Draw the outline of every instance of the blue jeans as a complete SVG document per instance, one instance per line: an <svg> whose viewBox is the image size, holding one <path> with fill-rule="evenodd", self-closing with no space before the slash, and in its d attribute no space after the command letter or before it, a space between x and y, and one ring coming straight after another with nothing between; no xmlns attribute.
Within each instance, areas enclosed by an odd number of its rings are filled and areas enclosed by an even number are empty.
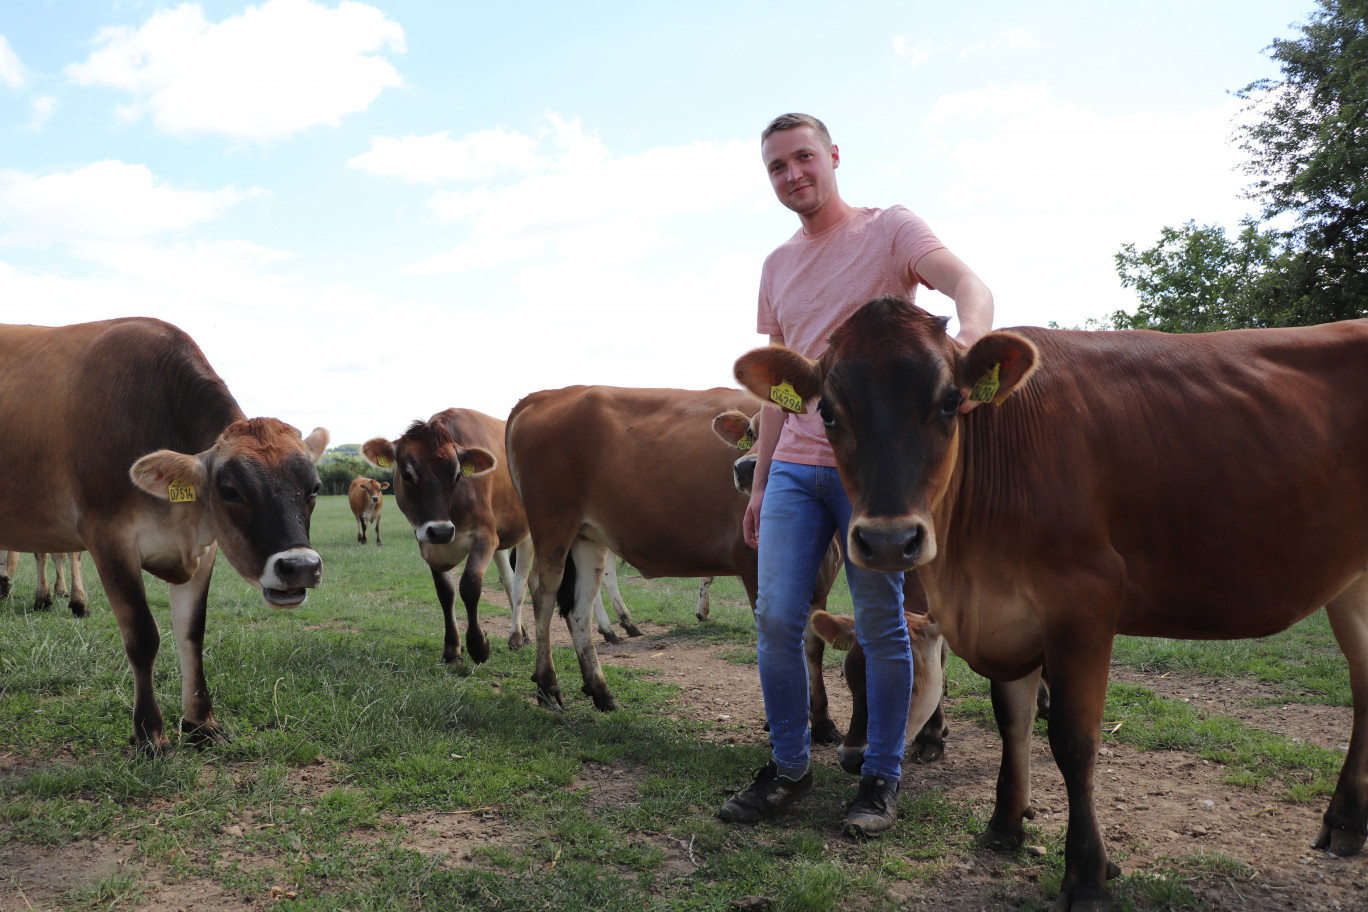
<svg viewBox="0 0 1368 912"><path fill-rule="evenodd" d="M803 641L815 580L833 535L839 531L844 549L851 507L835 468L775 461L771 464L761 508L757 607L758 665L775 760L784 775L798 774L808 765L810 753L809 696ZM902 604L903 574L870 571L853 564L846 556L845 571L853 602L857 635L866 655L869 717L868 738L862 773L899 781L912 688L912 656Z"/></svg>

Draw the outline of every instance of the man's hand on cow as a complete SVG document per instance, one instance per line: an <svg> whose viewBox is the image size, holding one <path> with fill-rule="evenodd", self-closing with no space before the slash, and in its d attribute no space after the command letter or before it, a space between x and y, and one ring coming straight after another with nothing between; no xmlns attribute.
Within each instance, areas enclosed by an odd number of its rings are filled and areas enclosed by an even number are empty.
<svg viewBox="0 0 1368 912"><path fill-rule="evenodd" d="M754 549L758 549L758 531L761 503L763 499L763 489L753 490L743 520L743 537L746 544Z"/></svg>

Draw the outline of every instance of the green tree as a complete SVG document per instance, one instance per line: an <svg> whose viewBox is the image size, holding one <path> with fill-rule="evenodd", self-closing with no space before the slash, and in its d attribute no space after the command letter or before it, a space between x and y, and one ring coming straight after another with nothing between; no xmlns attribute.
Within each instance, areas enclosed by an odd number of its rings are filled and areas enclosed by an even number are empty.
<svg viewBox="0 0 1368 912"><path fill-rule="evenodd" d="M1281 78L1255 81L1237 93L1258 117L1240 129L1242 147L1250 156L1246 171L1255 179L1247 193L1262 205L1262 223L1248 218L1233 240L1218 226L1198 226L1190 222L1180 229L1165 228L1157 245L1142 252L1127 244L1115 258L1123 286L1134 288L1141 302L1136 314L1116 313L1112 321L1120 328L1155 328L1173 331L1205 331L1223 328L1311 324L1368 315L1368 0L1321 0L1296 39L1276 39L1267 51L1281 65Z"/></svg>

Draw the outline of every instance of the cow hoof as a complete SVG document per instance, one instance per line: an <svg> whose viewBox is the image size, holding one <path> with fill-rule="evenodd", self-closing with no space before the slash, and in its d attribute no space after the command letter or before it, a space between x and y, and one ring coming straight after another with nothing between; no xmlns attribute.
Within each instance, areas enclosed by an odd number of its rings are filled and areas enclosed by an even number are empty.
<svg viewBox="0 0 1368 912"><path fill-rule="evenodd" d="M131 737L130 742L134 747L136 756L146 759L156 759L167 758L175 754L175 748L163 734L156 737L141 740L136 737Z"/></svg>
<svg viewBox="0 0 1368 912"><path fill-rule="evenodd" d="M812 725L811 739L814 744L841 744L844 739L844 734L830 718L825 720L815 721Z"/></svg>
<svg viewBox="0 0 1368 912"><path fill-rule="evenodd" d="M710 620L710 615L705 613L696 612L696 619L701 622L705 622ZM2 594L0 597L4 597Z"/></svg>
<svg viewBox="0 0 1368 912"><path fill-rule="evenodd" d="M1122 872L1119 866L1109 859L1107 863L1106 875L1105 876L1107 880L1111 880L1120 876Z"/></svg>
<svg viewBox="0 0 1368 912"><path fill-rule="evenodd" d="M911 756L912 762L918 764L928 764L940 760L943 755L944 749L944 742L915 742L912 747Z"/></svg>
<svg viewBox="0 0 1368 912"><path fill-rule="evenodd" d="M600 628L599 632L607 643L615 645L619 644L622 642L621 638L617 636L615 632L608 628Z"/></svg>
<svg viewBox="0 0 1368 912"><path fill-rule="evenodd" d="M77 618L84 618L89 616L88 606L83 602L74 599L69 602L69 607L73 616Z"/></svg>
<svg viewBox="0 0 1368 912"><path fill-rule="evenodd" d="M975 838L976 844L983 848L999 851L1015 851L1025 842L1025 835L1024 830L1011 833L1005 833L990 827Z"/></svg>
<svg viewBox="0 0 1368 912"><path fill-rule="evenodd" d="M11 584L10 579L6 577L7 578L0 578L0 599L4 599L9 597L11 589Z"/></svg>
<svg viewBox="0 0 1368 912"><path fill-rule="evenodd" d="M182 719L181 725L182 737L191 744L198 748L203 748L217 746L225 746L231 743L231 739L223 729L215 722L197 724Z"/></svg>
<svg viewBox="0 0 1368 912"><path fill-rule="evenodd" d="M633 623L629 622L624 622L622 625L624 630L629 637L640 637L644 635L642 631Z"/></svg>
<svg viewBox="0 0 1368 912"><path fill-rule="evenodd" d="M1360 833L1345 829L1331 828L1324 824L1312 843L1312 848L1325 851L1333 855L1344 857L1355 855L1361 851L1365 843L1365 836Z"/></svg>
<svg viewBox="0 0 1368 912"><path fill-rule="evenodd" d="M521 632L514 632L509 635L508 640L508 647L510 651L519 649L525 644L526 640Z"/></svg>
<svg viewBox="0 0 1368 912"><path fill-rule="evenodd" d="M595 693L590 689L586 687L583 692L592 698L595 708L600 711L605 712L609 712L617 710L617 705L614 697L609 692Z"/></svg>
<svg viewBox="0 0 1368 912"><path fill-rule="evenodd" d="M33 607L35 611L47 611L51 609L53 604L52 599L49 595L40 599L36 598L35 599Z"/></svg>
<svg viewBox="0 0 1368 912"><path fill-rule="evenodd" d="M443 654L442 663L458 668L463 664L463 656L461 652L447 652Z"/></svg>
<svg viewBox="0 0 1368 912"><path fill-rule="evenodd" d="M1111 912L1117 908L1115 903L1104 887L1098 896L1084 898L1061 892L1051 907L1051 912Z"/></svg>
<svg viewBox="0 0 1368 912"><path fill-rule="evenodd" d="M858 776L862 775L862 767L866 745L848 747L843 744L837 747L837 758L842 770L851 775Z"/></svg>
<svg viewBox="0 0 1368 912"><path fill-rule="evenodd" d="M483 664L488 660L491 654L491 647L488 639L481 631L467 631L466 647L471 657L476 664Z"/></svg>

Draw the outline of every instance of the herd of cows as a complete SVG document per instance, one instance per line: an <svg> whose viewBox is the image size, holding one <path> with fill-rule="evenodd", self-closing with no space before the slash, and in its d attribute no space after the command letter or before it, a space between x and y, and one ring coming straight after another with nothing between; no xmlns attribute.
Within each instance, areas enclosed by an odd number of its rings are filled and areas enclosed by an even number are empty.
<svg viewBox="0 0 1368 912"><path fill-rule="evenodd" d="M491 651L477 614L485 569L494 560L513 608L509 646L527 641L520 605L531 582L538 696L551 707L563 702L548 639L557 602L571 630L584 692L601 711L616 707L600 668L588 619L597 603L600 629L611 636L599 594L620 556L647 576L738 576L755 603L756 555L741 539L746 464L760 401L784 383L820 410L853 510L847 539L834 543L815 591L809 654L814 735L838 737L820 682L821 642L856 645L850 622L819 611L842 555L870 569L905 572L917 677L908 748L923 760L939 756L941 679L945 644L987 679L1004 747L994 810L981 844L1020 847L1031 810L1028 745L1043 676L1050 684L1049 742L1070 799L1059 909L1106 908L1112 865L1098 830L1092 788L1113 637L1119 634L1207 639L1268 636L1324 606L1349 666L1355 720L1342 772L1313 845L1340 856L1359 852L1368 836L1368 371L1368 322L1181 336L1026 329L992 332L966 351L945 333L946 322L897 299L878 299L853 315L817 362L776 346L748 352L735 365L745 392L572 387L527 395L504 421L454 408L362 447L367 460L393 469L392 492L431 571L445 623L444 661L460 661L463 645L452 614L458 591L467 614L465 646L477 662ZM158 640L139 570L167 580L182 675L182 735L193 744L221 743L201 662L208 583L217 551L273 605L297 605L321 579L322 563L307 537L327 431L301 432L272 418L247 419L191 338L160 320L126 319L64 327L0 326L0 447L8 472L0 478L0 548L39 553L90 552L119 625L134 676L133 744L144 752L171 750L150 684ZM351 497L362 543L370 526L379 544L380 483L358 480ZM857 712L838 757L858 772L862 668L855 648L846 659ZM971 387L995 404L964 408ZM622 627L636 631L618 596Z"/></svg>

